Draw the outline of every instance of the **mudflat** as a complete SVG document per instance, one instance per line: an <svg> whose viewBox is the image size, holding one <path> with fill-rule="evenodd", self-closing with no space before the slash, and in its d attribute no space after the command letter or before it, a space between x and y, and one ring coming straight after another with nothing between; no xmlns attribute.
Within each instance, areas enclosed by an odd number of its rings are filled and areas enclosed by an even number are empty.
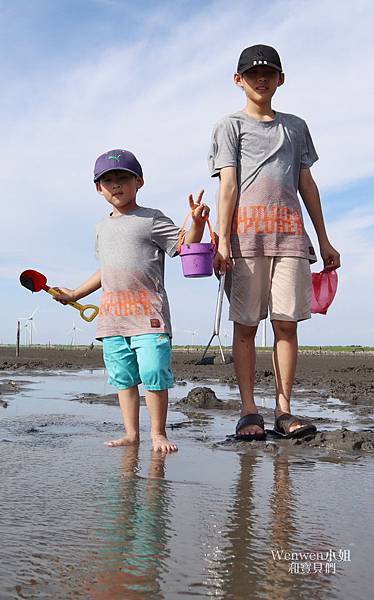
<svg viewBox="0 0 374 600"><path fill-rule="evenodd" d="M167 432L181 450L168 456L150 451L148 410L140 403L141 444L112 450L104 442L123 433L123 424L115 392L106 382L100 348L22 348L18 359L13 348L1 347L0 352L0 466L2 471L0 573L1 598L139 598L144 599L221 597L230 600L244 600L250 596L263 600L274 597L274 584L279 597L304 600L352 598L364 600L370 597L371 540L369 524L372 512L374 437L373 420L373 355L369 353L300 353L293 402L295 413L313 420L319 432L299 440L279 440L271 434L274 418L274 377L270 352L258 351L256 397L268 434L265 441L247 442L233 439L240 401L232 362L223 363L219 354L210 353L206 366L197 364L203 352L174 351L175 387L171 390ZM284 555L292 551L292 562Z"/></svg>
<svg viewBox="0 0 374 600"><path fill-rule="evenodd" d="M302 351L299 355L295 384L295 390L302 388L314 389L317 395L334 397L348 404L360 406L363 411L365 406L370 413L374 404L374 353L362 351L334 353L322 350L319 352ZM0 371L14 371L27 373L36 370L72 370L104 368L101 347L86 348L32 347L22 347L19 358L15 356L15 348L3 345L0 349ZM208 356L206 362L211 363L202 365L196 364L201 358L202 352L175 349L173 356L173 369L177 381L186 380L202 383L206 381L214 380L221 383L236 384L236 379L232 361L224 365L219 354L213 351ZM257 357L256 383L268 387L274 386L274 375L270 351L259 351ZM230 361L230 354L228 350L226 358Z"/></svg>

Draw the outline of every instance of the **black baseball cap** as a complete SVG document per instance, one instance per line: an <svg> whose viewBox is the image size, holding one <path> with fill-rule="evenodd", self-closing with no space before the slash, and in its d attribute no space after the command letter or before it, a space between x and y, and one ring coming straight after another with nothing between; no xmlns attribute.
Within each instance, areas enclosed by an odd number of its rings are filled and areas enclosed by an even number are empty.
<svg viewBox="0 0 374 600"><path fill-rule="evenodd" d="M259 44L247 48L243 50L239 58L237 69L237 73L242 74L246 71L254 67L261 66L268 66L282 73L282 67L280 58L278 52L273 48L269 46L261 44Z"/></svg>

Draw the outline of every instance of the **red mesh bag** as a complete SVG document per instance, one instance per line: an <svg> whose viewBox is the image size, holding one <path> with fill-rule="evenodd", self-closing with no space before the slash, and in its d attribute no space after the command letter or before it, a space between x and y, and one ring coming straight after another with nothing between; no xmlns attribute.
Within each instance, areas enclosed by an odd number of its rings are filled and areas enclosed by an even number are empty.
<svg viewBox="0 0 374 600"><path fill-rule="evenodd" d="M336 293L338 281L338 278L336 270L331 271L323 271L319 273L312 273L312 289L311 312L313 313L326 314L328 309L332 303Z"/></svg>

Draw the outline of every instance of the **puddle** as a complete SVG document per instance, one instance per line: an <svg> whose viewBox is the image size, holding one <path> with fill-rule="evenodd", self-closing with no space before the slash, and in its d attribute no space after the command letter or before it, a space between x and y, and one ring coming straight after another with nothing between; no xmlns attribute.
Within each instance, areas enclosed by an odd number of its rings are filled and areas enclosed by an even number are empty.
<svg viewBox="0 0 374 600"><path fill-rule="evenodd" d="M331 430L343 427L348 427L353 430L360 430L363 425L362 421L357 419L357 414L341 401L333 398L325 398L321 399L315 396L315 389L313 395L308 390L297 390L293 396L292 407L294 413L313 419L318 418L319 421L323 422L323 428L327 430ZM265 409L264 416L267 417L266 423L269 428L273 425L274 395L270 397L268 389L257 386L255 400L258 407ZM236 399L240 401L240 395L237 390L237 386L222 384L212 380L211 382L204 382L204 384L212 389L218 398L224 401ZM182 385L176 385L171 392L171 396L177 400L186 396L191 389L200 385L196 382L186 382ZM233 422L237 421L236 414L234 418L229 420ZM225 416L226 422L229 417Z"/></svg>
<svg viewBox="0 0 374 600"><path fill-rule="evenodd" d="M5 418L25 416L40 413L54 415L68 414L86 417L91 420L100 419L109 419L118 414L118 406L109 406L99 403L91 404L89 412L83 403L70 401L80 395L94 393L102 396L115 393L115 388L107 383L105 370L95 370L71 373L62 372L58 373L40 374L27 378L31 383L20 394L12 396L5 411ZM344 427L356 431L367 427L367 418L362 419L346 405L337 399L329 398L320 399L306 390L297 390L293 396L293 412L313 419L325 430L330 431ZM234 430L238 415L234 411L220 415L215 410L214 419L210 419L207 427L211 433L215 431L216 435L224 437ZM255 399L265 418L266 427L272 429L273 422L274 397L266 390L259 388ZM203 383L213 389L219 399L223 401L241 399L237 387L212 381ZM200 385L196 382L178 382L170 392L171 409L175 402L186 396L191 389ZM172 417L174 423L183 419L183 413L178 411ZM26 380L24 376L12 375L11 379L15 382ZM144 389L140 385L140 394L144 396ZM1 436L1 419L0 421L0 438ZM143 406L140 411L145 412Z"/></svg>
<svg viewBox="0 0 374 600"><path fill-rule="evenodd" d="M374 490L372 458L357 454L329 453L320 450L271 445L253 449L214 447L213 443L231 431L237 415L197 412L190 427L181 427L169 432L180 448L178 453L165 457L152 453L148 437L149 423L146 409L141 407L142 442L138 448L108 449L103 443L123 428L118 406L72 402L71 397L84 393L112 394L113 388L106 383L104 371L85 372L28 376L29 386L10 398L8 408L0 410L0 465L2 474L0 536L0 597L37 599L76 598L158 600L180 598L218 598L236 600L280 598L311 599L323 598L367 600L371 595L371 534L369 526ZM356 417L334 399L326 400L321 408L302 393L295 399L297 413L333 419L340 428L342 416L351 420ZM231 386L203 384L211 386L223 401L237 394ZM173 388L172 399L181 399L197 382ZM171 407L168 420L172 423L187 421L187 416ZM258 399L270 413L272 398L260 394Z"/></svg>

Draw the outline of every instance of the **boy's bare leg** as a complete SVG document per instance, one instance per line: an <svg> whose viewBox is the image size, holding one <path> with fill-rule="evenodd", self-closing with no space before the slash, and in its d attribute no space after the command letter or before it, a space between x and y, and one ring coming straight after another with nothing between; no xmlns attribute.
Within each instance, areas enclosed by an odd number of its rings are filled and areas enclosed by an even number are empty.
<svg viewBox="0 0 374 600"><path fill-rule="evenodd" d="M235 370L238 382L242 403L241 416L258 413L257 407L254 402L254 392L255 370L256 358L255 341L255 337L257 330L257 326L247 326L234 322L233 349L233 355ZM240 429L239 434L244 435L250 434L250 435L263 433L262 428L257 425L248 425Z"/></svg>
<svg viewBox="0 0 374 600"><path fill-rule="evenodd" d="M166 433L166 422L168 406L168 390L154 391L146 390L145 394L147 407L150 415L151 423L151 437L154 451L171 452L177 451L177 445L168 440Z"/></svg>
<svg viewBox="0 0 374 600"><path fill-rule="evenodd" d="M291 413L290 401L295 376L298 350L297 329L297 323L289 321L281 321L273 320L272 323L274 333L273 364L276 382L276 402L275 415L279 416L283 413ZM289 427L290 433L303 425L295 423Z"/></svg>
<svg viewBox="0 0 374 600"><path fill-rule="evenodd" d="M138 386L134 386L125 390L119 390L118 393L119 402L124 423L126 435L120 439L108 441L106 445L110 447L114 447L131 445L139 443L139 411L140 403Z"/></svg>

